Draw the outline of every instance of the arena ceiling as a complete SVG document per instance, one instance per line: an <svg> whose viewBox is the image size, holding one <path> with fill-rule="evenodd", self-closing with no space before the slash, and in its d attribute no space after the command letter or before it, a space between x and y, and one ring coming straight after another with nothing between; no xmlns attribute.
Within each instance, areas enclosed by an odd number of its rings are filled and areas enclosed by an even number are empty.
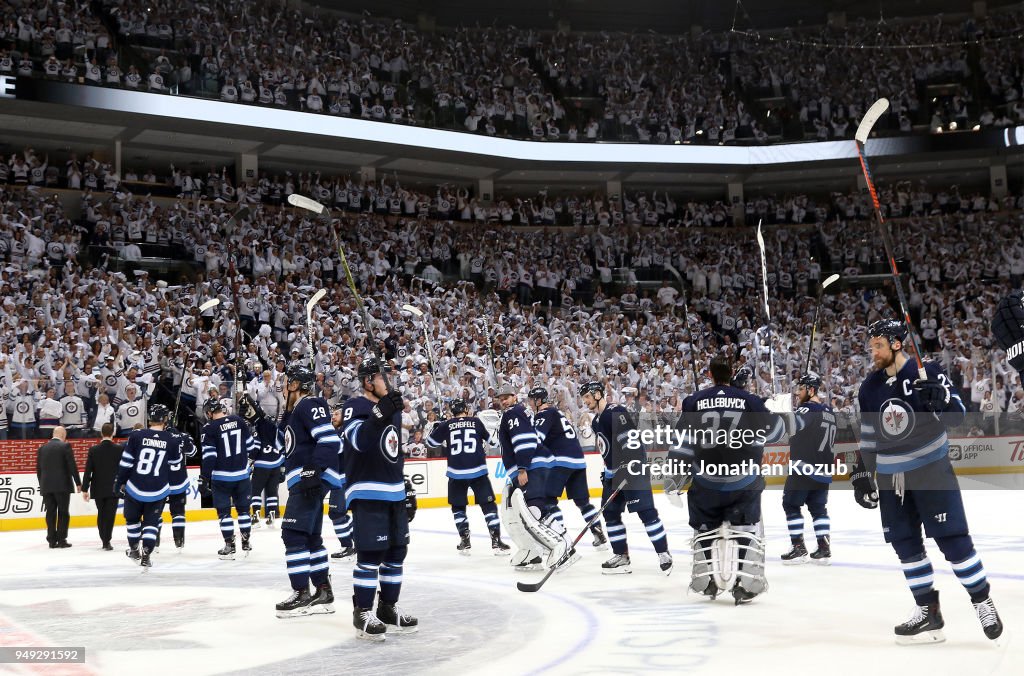
<svg viewBox="0 0 1024 676"><path fill-rule="evenodd" d="M567 23L572 30L589 31L611 30L642 31L676 34L689 32L694 25L715 31L729 29L735 23L737 30L766 30L788 26L825 24L829 12L845 12L849 20L861 18L873 21L902 17L971 12L973 3L968 0L891 0L857 3L852 0L821 0L817 2L802 0L748 0L739 4L734 0L555 0L519 0L512 2L489 0L391 0L387 3L368 3L364 0L318 0L307 5L357 14L367 12L375 16L403 19L415 24L421 16L431 17L438 26L513 25L522 28L555 29L560 21ZM1016 4L1013 0L988 0L987 5L991 8Z"/></svg>

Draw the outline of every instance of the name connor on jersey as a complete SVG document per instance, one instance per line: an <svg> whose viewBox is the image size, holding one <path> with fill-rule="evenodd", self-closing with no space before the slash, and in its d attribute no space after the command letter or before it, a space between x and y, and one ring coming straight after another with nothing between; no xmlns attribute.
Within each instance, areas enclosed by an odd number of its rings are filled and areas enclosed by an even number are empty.
<svg viewBox="0 0 1024 676"><path fill-rule="evenodd" d="M152 438L144 438L141 442L143 446L165 449L167 448L167 442L163 440Z"/></svg>

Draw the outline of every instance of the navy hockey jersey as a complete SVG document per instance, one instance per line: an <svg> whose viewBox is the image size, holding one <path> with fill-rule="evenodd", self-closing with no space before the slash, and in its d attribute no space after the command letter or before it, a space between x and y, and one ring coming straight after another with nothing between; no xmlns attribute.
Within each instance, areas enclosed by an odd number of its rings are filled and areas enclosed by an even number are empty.
<svg viewBox="0 0 1024 676"><path fill-rule="evenodd" d="M574 427L561 411L553 406L547 406L538 412L534 417L533 423L541 446L549 451L553 458L552 466L573 469L586 469L583 451Z"/></svg>
<svg viewBox="0 0 1024 676"><path fill-rule="evenodd" d="M349 503L355 500L370 500L396 502L405 501L404 466L401 433L401 411L396 411L386 425L379 425L373 417L372 409L375 404L362 395L346 400L342 415L342 438L344 442L343 454L347 478L346 499Z"/></svg>
<svg viewBox="0 0 1024 676"><path fill-rule="evenodd" d="M740 490L752 484L761 474L764 445L781 440L786 432L784 418L770 412L759 397L745 390L727 385L716 385L698 391L684 399L681 416L675 428L683 435L678 445L668 455L689 462L695 483L714 490L725 491Z"/></svg>
<svg viewBox="0 0 1024 676"><path fill-rule="evenodd" d="M129 437L123 450L116 482L117 486L125 486L126 495L140 502L156 502L164 499L170 494L170 483L172 472L177 471L184 462L180 439L174 434L164 430L144 429L133 432Z"/></svg>
<svg viewBox="0 0 1024 676"><path fill-rule="evenodd" d="M832 482L831 471L824 468L832 466L834 459L833 450L837 428L835 415L831 407L824 403L807 401L794 411L795 431L790 438L790 477L805 477L821 484L828 484Z"/></svg>
<svg viewBox="0 0 1024 676"><path fill-rule="evenodd" d="M447 461L447 477L454 479L474 479L488 474L484 444L489 436L483 422L477 416L458 416L451 419L438 422L432 429L425 442L429 448L442 448Z"/></svg>
<svg viewBox="0 0 1024 676"><path fill-rule="evenodd" d="M504 411L499 422L498 438L507 477L511 480L520 469L526 470L550 467L552 457L543 455L538 446L537 434L523 404L517 403Z"/></svg>
<svg viewBox="0 0 1024 676"><path fill-rule="evenodd" d="M632 417L624 406L616 404L608 404L602 412L594 417L591 423L597 445L605 464L604 476L606 480L613 478L616 468L622 464L628 462L625 453L630 441L630 432L636 429L636 424ZM645 454L641 447L638 451L639 457Z"/></svg>
<svg viewBox="0 0 1024 676"><path fill-rule="evenodd" d="M962 423L966 410L958 391L937 363L927 361L924 366L929 379L939 380L949 387L951 392L950 402L941 416L926 410L913 386L919 375L915 361L908 359L895 377L889 377L883 369L871 372L862 384L858 396L862 416L860 450L862 454L875 454L878 474L892 474L913 470L947 457L949 449L946 427Z"/></svg>
<svg viewBox="0 0 1024 676"><path fill-rule="evenodd" d="M189 486L189 481L186 462L183 460L176 468L172 468L170 479L170 495L176 495L188 492ZM195 455L196 449L192 439L189 435L175 430L169 430L179 440L183 458L189 458Z"/></svg>
<svg viewBox="0 0 1024 676"><path fill-rule="evenodd" d="M268 469L275 469L281 467L284 462L284 456L282 452L284 444L284 434L275 424L266 418L262 418L253 426L255 433L255 437L259 447L254 458L253 468Z"/></svg>
<svg viewBox="0 0 1024 676"><path fill-rule="evenodd" d="M229 415L207 423L202 430L201 441L202 451L201 474L208 479L224 482L235 482L244 480L249 477L248 461L255 456L259 448L245 421L237 415Z"/></svg>
<svg viewBox="0 0 1024 676"><path fill-rule="evenodd" d="M341 440L331 422L331 411L324 398L305 396L298 401L291 412L285 412L279 425L284 432L285 480L290 491L300 482L303 468L308 467L319 469L325 490L341 488L345 481L339 462Z"/></svg>

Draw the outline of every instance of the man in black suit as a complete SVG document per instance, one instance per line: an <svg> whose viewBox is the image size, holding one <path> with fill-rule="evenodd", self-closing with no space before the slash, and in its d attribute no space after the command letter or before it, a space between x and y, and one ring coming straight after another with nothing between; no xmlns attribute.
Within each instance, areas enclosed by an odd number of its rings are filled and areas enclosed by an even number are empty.
<svg viewBox="0 0 1024 676"><path fill-rule="evenodd" d="M67 541L70 494L79 490L81 483L71 445L66 442L66 429L60 425L54 428L52 438L40 447L37 454L36 472L43 500L47 530L47 538L50 548L67 548L72 546Z"/></svg>
<svg viewBox="0 0 1024 676"><path fill-rule="evenodd" d="M102 549L109 551L113 550L110 540L117 511L118 497L113 490L123 446L112 442L114 427L112 423L107 422L102 425L101 430L102 441L89 449L82 485L83 497L87 502L92 498L95 502L97 510L97 527L102 543Z"/></svg>

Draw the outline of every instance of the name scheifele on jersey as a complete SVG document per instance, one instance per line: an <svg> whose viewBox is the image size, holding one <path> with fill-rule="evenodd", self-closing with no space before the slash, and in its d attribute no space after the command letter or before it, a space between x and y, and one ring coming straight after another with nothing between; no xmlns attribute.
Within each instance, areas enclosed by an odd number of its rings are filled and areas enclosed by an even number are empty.
<svg viewBox="0 0 1024 676"><path fill-rule="evenodd" d="M442 448L448 462L447 477L454 479L472 479L487 475L486 454L484 445L489 435L482 421L475 416L461 416L437 423L431 431L426 440L426 445L431 448Z"/></svg>

